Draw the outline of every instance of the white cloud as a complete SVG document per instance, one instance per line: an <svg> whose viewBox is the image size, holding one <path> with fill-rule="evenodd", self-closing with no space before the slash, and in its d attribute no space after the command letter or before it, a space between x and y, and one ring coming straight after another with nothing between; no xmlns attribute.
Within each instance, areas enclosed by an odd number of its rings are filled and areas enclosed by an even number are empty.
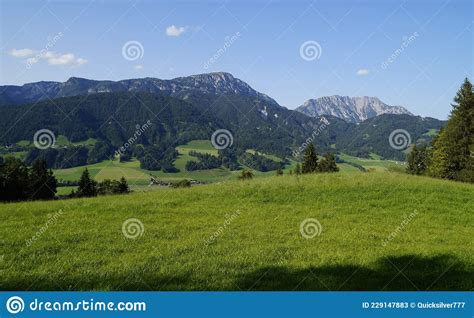
<svg viewBox="0 0 474 318"><path fill-rule="evenodd" d="M143 65L135 65L134 68L136 70L142 70L143 69Z"/></svg>
<svg viewBox="0 0 474 318"><path fill-rule="evenodd" d="M185 32L185 27L176 27L175 25L171 25L166 28L166 35L172 37L178 37L183 33Z"/></svg>
<svg viewBox="0 0 474 318"><path fill-rule="evenodd" d="M9 52L11 56L18 58L24 58L33 56L36 52L35 50L27 48L23 48L25 49L13 49Z"/></svg>
<svg viewBox="0 0 474 318"><path fill-rule="evenodd" d="M32 57L25 60L25 62L29 65L35 64L40 60L36 57Z"/></svg>
<svg viewBox="0 0 474 318"><path fill-rule="evenodd" d="M53 52L52 56L50 55L49 54L47 58L48 64L53 65L73 66L77 66L82 65L87 63L87 60L80 58L76 58L74 54L70 53L64 54L54 54Z"/></svg>
<svg viewBox="0 0 474 318"><path fill-rule="evenodd" d="M367 76L369 74L369 70L367 69L359 69L356 74L359 76Z"/></svg>
<svg viewBox="0 0 474 318"><path fill-rule="evenodd" d="M72 53L68 53L64 54L45 50L40 51L24 48L26 49L13 49L9 52L12 57L25 59L23 61L29 65L38 63L41 60L46 60L49 65L66 66L78 66L86 64L88 61L85 59L77 57Z"/></svg>

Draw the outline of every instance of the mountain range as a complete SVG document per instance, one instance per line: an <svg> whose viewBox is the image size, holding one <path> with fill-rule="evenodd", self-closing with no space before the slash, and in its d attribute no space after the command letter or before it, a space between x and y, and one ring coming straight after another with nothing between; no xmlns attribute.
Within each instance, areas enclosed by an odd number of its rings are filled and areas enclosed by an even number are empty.
<svg viewBox="0 0 474 318"><path fill-rule="evenodd" d="M348 122L357 123L376 116L384 114L403 114L414 115L402 106L391 106L384 103L376 97L369 97L365 96L361 97L354 97L334 95L308 100L302 105L296 109L298 111L309 116L316 117L324 115L331 115L342 119Z"/></svg>
<svg viewBox="0 0 474 318"><path fill-rule="evenodd" d="M5 86L0 86L0 103L5 104L18 104L35 102L41 100L98 93L131 92L158 93L165 93L168 95L185 99L192 93L197 93L217 95L228 94L238 94L260 98L272 105L278 105L275 101L266 95L258 92L252 88L246 83L228 73L222 72L202 74L176 78L171 80L163 80L155 78L127 79L129 80L114 81L104 80L103 81L72 77L65 82L41 81L43 82L30 83L20 86L9 85Z"/></svg>
<svg viewBox="0 0 474 318"><path fill-rule="evenodd" d="M314 100L305 104L296 111L280 106L274 99L253 89L246 83L228 73L219 72L164 80L149 78L115 81L100 81L72 77L65 82L41 82L26 84L22 86L0 86L0 105L2 112L0 119L0 144L21 151L30 151L36 157L39 151L20 146L19 142L31 140L37 130L48 129L76 143L92 138L101 142L92 149L82 149L89 163L96 162L119 148L133 136L137 126L150 120L152 124L135 143L130 151L132 156L160 158L170 165L174 155L165 151L195 139L209 139L216 129L227 129L233 134L234 148L238 153L251 149L285 158L289 157L310 138L315 144L319 152L342 152L368 158L373 152L387 159L405 160L405 153L389 146L388 137L394 129L404 129L409 131L413 142L429 142L432 136L431 132L440 129L445 123L436 119L414 116L402 107L390 107L374 97L355 98L335 96ZM67 166L82 164L64 159L67 154L57 154Z"/></svg>

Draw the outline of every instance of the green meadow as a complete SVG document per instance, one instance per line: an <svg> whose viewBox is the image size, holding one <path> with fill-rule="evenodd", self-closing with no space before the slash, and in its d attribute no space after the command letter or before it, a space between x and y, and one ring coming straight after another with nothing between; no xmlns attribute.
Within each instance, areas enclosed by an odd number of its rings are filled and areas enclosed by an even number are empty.
<svg viewBox="0 0 474 318"><path fill-rule="evenodd" d="M185 166L187 161L198 159L189 155L190 150L202 153L206 153L217 156L217 150L214 148L209 140L195 140L175 148L179 154L173 165L181 171L174 173L167 173L160 171L149 171L140 168L140 164L138 160L134 159L128 162L120 162L117 160L109 160L98 163L85 166L63 169L58 169L54 170L55 176L59 179L70 181L77 181L86 167L97 182L106 179L119 179L123 176L127 179L132 189L147 190L150 180L151 175L165 182L175 182L184 179L194 179L205 183L218 182L237 179L241 171L230 171L229 169L221 168L206 170L190 171L186 171ZM377 158L373 159L363 159L343 154L340 157L347 162L360 165L367 169L373 168L380 171L387 171L390 166L403 165L394 161L381 160ZM347 163L338 164L341 172L354 172L359 171L359 169ZM77 187L67 187L58 187L58 195L64 195L68 194ZM275 171L265 172L253 171L255 177L270 176L275 175ZM296 165L296 161L291 160L284 170L287 175ZM281 159L273 155L262 154L270 159L280 161ZM246 150L251 153L255 153L255 150ZM63 144L67 143L67 140L61 143ZM93 139L88 141L92 143Z"/></svg>
<svg viewBox="0 0 474 318"><path fill-rule="evenodd" d="M472 243L474 185L388 172L374 172L369 173L355 172L257 178L247 181L234 180L182 189L158 188L154 191L135 191L128 195L66 200L1 204L0 242L1 270L0 289L5 290L353 290L469 290L474 282L474 251Z"/></svg>

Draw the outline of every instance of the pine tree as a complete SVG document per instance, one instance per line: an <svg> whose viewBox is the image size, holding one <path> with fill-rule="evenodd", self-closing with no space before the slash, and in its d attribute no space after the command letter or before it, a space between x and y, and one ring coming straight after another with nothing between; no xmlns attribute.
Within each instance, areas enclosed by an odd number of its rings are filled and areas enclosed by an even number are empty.
<svg viewBox="0 0 474 318"><path fill-rule="evenodd" d="M97 196L98 191L97 190L97 183L95 180L91 179L88 169L86 168L82 174L79 183L79 185L76 196L81 197L92 197Z"/></svg>
<svg viewBox="0 0 474 318"><path fill-rule="evenodd" d="M35 200L40 199L42 200L47 199L54 199L55 195L57 191L57 181L51 169L48 170L46 161L42 159L37 159L33 164L30 170L29 178L30 182L31 199Z"/></svg>
<svg viewBox="0 0 474 318"><path fill-rule="evenodd" d="M129 193L130 191L127 181L124 177L122 177L119 182L119 187L118 185L119 193Z"/></svg>
<svg viewBox="0 0 474 318"><path fill-rule="evenodd" d="M474 146L473 142L474 130L474 95L472 85L467 78L455 96L450 117L446 126L433 141L433 148L432 163L430 166L430 174L436 177L458 180L463 181L474 182Z"/></svg>
<svg viewBox="0 0 474 318"><path fill-rule="evenodd" d="M318 161L317 156L314 145L310 143L305 150L304 155L302 167L302 172L303 174L316 172L318 164L317 159Z"/></svg>
<svg viewBox="0 0 474 318"><path fill-rule="evenodd" d="M323 172L337 172L339 171L339 167L338 169L335 158L333 154L331 153L326 153L321 161L318 166L318 171Z"/></svg>

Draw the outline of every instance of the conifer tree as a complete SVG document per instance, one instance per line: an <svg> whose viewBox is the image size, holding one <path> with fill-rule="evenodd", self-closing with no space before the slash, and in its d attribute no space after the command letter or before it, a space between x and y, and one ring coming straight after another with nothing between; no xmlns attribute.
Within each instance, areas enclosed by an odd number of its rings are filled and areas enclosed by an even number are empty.
<svg viewBox="0 0 474 318"><path fill-rule="evenodd" d="M326 153L321 161L318 166L318 171L323 172L337 172L339 171L339 167L338 169L335 158L333 154L331 153Z"/></svg>
<svg viewBox="0 0 474 318"><path fill-rule="evenodd" d="M433 141L433 145L432 162L429 168L430 174L436 177L451 179L470 182L474 182L474 120L474 95L472 85L467 78L455 96L453 107L448 122L446 126Z"/></svg>
<svg viewBox="0 0 474 318"><path fill-rule="evenodd" d="M302 167L302 172L303 174L316 172L318 164L317 159L318 161L317 156L314 145L310 143L305 150L304 155Z"/></svg>
<svg viewBox="0 0 474 318"><path fill-rule="evenodd" d="M122 177L119 182L118 189L119 189L119 193L129 193L130 191L127 181L124 177Z"/></svg>
<svg viewBox="0 0 474 318"><path fill-rule="evenodd" d="M57 181L51 169L48 170L46 161L42 159L37 159L33 164L31 168L29 178L30 182L31 199L35 200L40 199L53 199L57 191Z"/></svg>
<svg viewBox="0 0 474 318"><path fill-rule="evenodd" d="M86 168L82 174L79 183L79 185L76 196L81 197L92 197L97 196L98 191L97 190L97 183L95 180L91 179L88 169Z"/></svg>

